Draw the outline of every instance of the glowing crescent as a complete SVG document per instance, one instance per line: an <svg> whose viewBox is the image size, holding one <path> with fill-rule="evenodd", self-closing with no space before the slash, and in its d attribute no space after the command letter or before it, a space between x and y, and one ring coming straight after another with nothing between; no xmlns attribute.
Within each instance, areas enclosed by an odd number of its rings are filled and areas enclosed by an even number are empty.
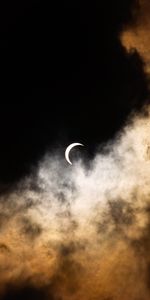
<svg viewBox="0 0 150 300"><path fill-rule="evenodd" d="M79 143L73 143L69 145L66 149L65 153L65 157L67 162L72 165L72 162L70 161L69 154L72 148L74 148L76 146L85 146L83 144Z"/></svg>

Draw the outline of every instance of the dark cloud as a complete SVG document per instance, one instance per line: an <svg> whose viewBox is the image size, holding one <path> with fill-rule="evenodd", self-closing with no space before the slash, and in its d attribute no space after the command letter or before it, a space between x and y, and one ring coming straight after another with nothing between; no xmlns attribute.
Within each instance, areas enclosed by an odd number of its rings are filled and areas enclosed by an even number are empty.
<svg viewBox="0 0 150 300"><path fill-rule="evenodd" d="M73 255L79 251L84 251L84 247L80 245L75 245L75 243L73 242L67 245L61 245L60 248L58 264L58 268L57 268L56 272L51 280L50 289L56 296L56 300L58 296L58 298L63 299L63 295L64 293L68 295L70 297L75 296L78 291L80 288L80 276L82 276L84 272L84 268L80 262L76 259L75 259Z"/></svg>
<svg viewBox="0 0 150 300"><path fill-rule="evenodd" d="M96 225L97 233L101 235L107 235L121 234L122 238L124 237L125 239L125 230L126 230L134 224L135 224L136 220L135 218L136 212L135 208L134 208L133 204L130 204L124 200L120 199L114 199L112 200L108 200L108 206L106 210L102 213L101 214L101 210L99 214L97 211Z"/></svg>
<svg viewBox="0 0 150 300"><path fill-rule="evenodd" d="M28 238L33 239L37 238L38 237L42 234L42 229L41 225L40 225L32 220L28 217L25 217L21 219L21 225L20 227L21 233L25 234Z"/></svg>
<svg viewBox="0 0 150 300"><path fill-rule="evenodd" d="M33 286L27 285L20 287L8 287L8 288L5 294L1 299L4 300L31 300L35 299L40 300L47 300L48 298L48 296L45 291L43 288L43 290ZM49 298L51 300L56 300L52 297Z"/></svg>
<svg viewBox="0 0 150 300"><path fill-rule="evenodd" d="M77 242L74 241L70 242L71 243L65 245L65 244L60 245L60 250L59 248L60 254L63 257L68 257L76 252L80 251L84 251L87 245L87 242L85 241L79 241Z"/></svg>
<svg viewBox="0 0 150 300"><path fill-rule="evenodd" d="M9 253L10 251L9 247L5 244L4 243L0 243L0 252L3 253Z"/></svg>
<svg viewBox="0 0 150 300"><path fill-rule="evenodd" d="M132 204L127 203L123 200L119 199L121 200L111 201L108 202L109 208L109 212L117 228L117 224L119 226L126 225L124 226L132 225L134 221L135 218L134 213L134 209Z"/></svg>

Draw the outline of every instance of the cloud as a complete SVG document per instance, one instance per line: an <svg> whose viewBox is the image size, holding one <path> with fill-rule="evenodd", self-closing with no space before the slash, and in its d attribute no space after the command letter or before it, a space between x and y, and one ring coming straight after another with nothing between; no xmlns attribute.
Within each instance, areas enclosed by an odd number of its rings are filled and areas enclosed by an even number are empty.
<svg viewBox="0 0 150 300"><path fill-rule="evenodd" d="M42 300L47 299L47 298L44 291L29 285L20 288L18 287L15 289L14 287L10 287L5 295L3 299L6 300L17 300L21 299L26 300L34 299L34 298L38 300ZM55 298L50 298L50 300L52 300Z"/></svg>
<svg viewBox="0 0 150 300"><path fill-rule="evenodd" d="M2 299L20 299L16 297L28 298L38 294L39 299L79 299L86 300L111 299L120 300L120 293L123 300L131 298L135 300L139 299L148 300L150 294L149 285L150 245L149 241L150 225L150 204L149 200L150 190L150 163L148 149L150 142L149 131L150 125L149 108L145 114L132 115L122 130L118 133L114 139L101 146L94 158L88 164L79 157L74 159L72 167L66 162L60 151L56 149L55 154L47 153L43 159L39 162L33 174L20 181L14 189L0 196L0 211L2 223L0 234L1 241L0 250L0 290Z"/></svg>
<svg viewBox="0 0 150 300"><path fill-rule="evenodd" d="M141 56L143 60L145 63L145 69L148 74L149 74L150 70L150 44L149 40L150 22L150 4L148 0L139 0L138 7L136 11L136 18L134 18L134 22L126 27L124 31L121 34L121 39L123 43L129 52L131 53L136 49Z"/></svg>
<svg viewBox="0 0 150 300"><path fill-rule="evenodd" d="M150 124L149 107L145 107L139 114L134 111L122 129L118 132L114 138L99 146L93 158L88 161L78 156L73 157L73 166L68 165L64 158L64 148L60 148L46 154L30 174L12 186L1 184L0 205L0 298L4 300L17 299L80 300L149 300L150 296L150 240L150 137L149 132ZM104 4L104 9L107 17L104 21L97 17L97 25L95 21L95 6L91 12L91 4L82 15L84 27L91 14L88 36L90 63L83 65L80 75L74 72L73 81L65 81L59 85L60 94L67 90L69 97L75 89L78 96L82 84L84 99L77 98L74 116L70 115L66 109L67 102L63 102L58 122L61 127L66 113L66 127L72 123L73 134L85 137L86 142L100 141L105 131L105 139L116 131L132 109L141 108L148 98L148 80L143 71L145 66L135 48L127 52L118 39L118 35L127 22L139 12L133 12L132 6L137 1L118 1L114 4ZM36 100L34 109L30 111L30 103L24 107L23 114L17 114L17 122L13 128L14 118L14 112L6 113L7 118L12 125L2 138L1 173L8 181L23 174L29 174L28 169L31 161L38 159L41 155L35 155L38 147L42 148L49 136L49 131L53 140L53 118L49 117L48 109L41 116L41 102L35 114L37 99L46 97L42 89L32 90ZM145 45L141 43L141 32L139 39L133 34L134 30L129 30L128 35L122 35L122 40L127 49L130 43L138 49L143 57L148 54L145 46L149 44L145 38ZM106 29L103 39L104 49L100 40L93 48L93 35L99 25L98 35ZM14 130L16 135L14 140L11 153L7 143L3 143L9 134L14 138ZM74 67L76 60L70 64L70 57L68 66L63 56L67 75ZM68 31L66 38L71 35L73 48L72 53L78 54L74 48L74 44L79 41ZM148 28L149 24L142 21L137 26L136 30ZM93 105L87 103L87 96L91 95ZM84 46L82 51L83 61L87 59ZM17 171L9 174L10 164ZM93 115L92 126L88 118ZM99 100L103 97L102 106L99 106ZM25 156L27 160L25 164L21 163ZM75 125L78 112L78 126ZM75 14L71 24L77 19ZM101 81L101 86L97 86L97 81ZM37 119L33 122L33 116L37 115ZM93 61L96 49L98 54ZM4 152L8 160L3 159ZM77 33L81 29L77 22L78 26ZM56 102L56 112L59 113ZM147 55L144 62L148 62ZM84 79L81 83L80 76ZM34 122L32 133L31 126ZM109 118L114 120L109 122ZM110 94L112 98L110 103Z"/></svg>

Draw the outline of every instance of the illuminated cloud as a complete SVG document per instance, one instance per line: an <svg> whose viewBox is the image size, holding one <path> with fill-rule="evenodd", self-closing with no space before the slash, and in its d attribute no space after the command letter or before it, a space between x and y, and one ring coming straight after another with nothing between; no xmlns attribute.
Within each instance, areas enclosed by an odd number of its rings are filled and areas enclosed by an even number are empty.
<svg viewBox="0 0 150 300"><path fill-rule="evenodd" d="M148 0L140 0L139 2L139 6L136 13L136 20L132 25L126 27L122 34L121 35L121 40L126 48L132 52L135 48L138 52L142 57L145 63L145 68L148 73L150 73L150 43L149 39L150 25L150 4Z"/></svg>
<svg viewBox="0 0 150 300"><path fill-rule="evenodd" d="M39 299L108 299L120 300L120 294L123 299L149 299L150 294L149 287L150 244L149 240L150 228L150 204L149 200L150 190L150 163L148 149L150 142L149 132L150 124L149 116L133 116L121 132L117 135L115 139L109 142L99 151L91 162L90 167L85 165L80 158L74 162L73 166L68 165L59 150L54 154L47 153L32 175L19 183L15 190L1 196L0 207L1 221L0 266L1 292L5 300L14 297L18 300L22 293L27 300L29 295L39 295Z"/></svg>

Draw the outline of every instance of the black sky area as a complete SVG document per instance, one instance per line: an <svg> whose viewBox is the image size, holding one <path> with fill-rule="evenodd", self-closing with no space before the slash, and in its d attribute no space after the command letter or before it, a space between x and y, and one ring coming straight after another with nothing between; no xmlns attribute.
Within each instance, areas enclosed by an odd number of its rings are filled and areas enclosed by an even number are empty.
<svg viewBox="0 0 150 300"><path fill-rule="evenodd" d="M37 1L2 1L0 5L0 116L0 182L5 183L10 183L19 179L30 171L30 167L38 161L45 151L61 145L65 147L71 142L77 141L85 144L89 155L93 154L98 144L112 138L123 124L130 112L134 109L140 109L147 99L147 80L143 71L143 64L138 54L134 52L128 56L119 39L119 33L126 24L132 22L134 13L138 6L136 1L132 0L86 1Z"/></svg>

